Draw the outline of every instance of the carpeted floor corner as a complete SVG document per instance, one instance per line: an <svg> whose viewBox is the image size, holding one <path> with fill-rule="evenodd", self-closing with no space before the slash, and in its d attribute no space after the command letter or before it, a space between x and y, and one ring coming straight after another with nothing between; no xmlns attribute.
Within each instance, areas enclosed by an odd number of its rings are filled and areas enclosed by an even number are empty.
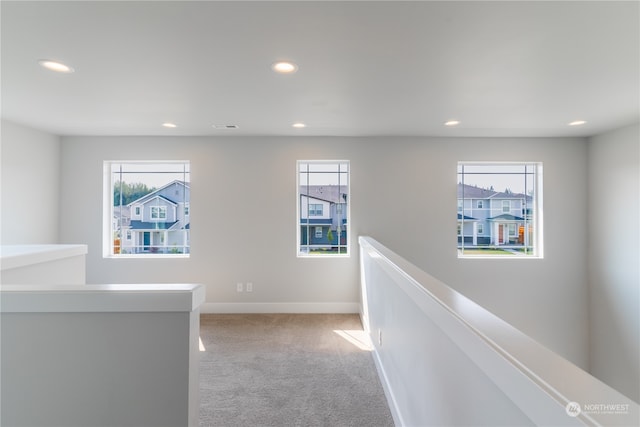
<svg viewBox="0 0 640 427"><path fill-rule="evenodd" d="M359 316L346 314L202 314L201 319L201 339L206 350L200 353L200 423L200 427L307 426L359 426L376 427L393 426L393 421L370 353L349 336L362 330Z"/></svg>

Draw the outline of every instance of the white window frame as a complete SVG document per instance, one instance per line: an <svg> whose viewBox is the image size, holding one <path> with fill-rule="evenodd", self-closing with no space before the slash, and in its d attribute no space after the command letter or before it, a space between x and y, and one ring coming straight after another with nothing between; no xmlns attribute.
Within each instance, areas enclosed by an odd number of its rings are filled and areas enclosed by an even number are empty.
<svg viewBox="0 0 640 427"><path fill-rule="evenodd" d="M121 171L125 168L138 167L142 175L148 174L152 175L157 174L163 178L157 180L158 184L153 186L159 189L172 182L171 175L176 175L174 179L180 181L185 187L185 195L187 199L185 203L189 203L190 191L190 161L186 160L153 161L145 160L108 160L103 162L103 240L103 257L116 259L129 258L189 258L191 250L190 245L190 228L185 228L182 238L182 244L178 243L178 252L175 251L175 241L165 247L154 247L152 241L148 251L135 251L122 245L122 241L133 242L133 247L145 244L134 237L134 232L138 235L142 235L143 231L130 229L115 230L119 226L112 221L114 204L114 189L112 180L117 173L122 173L121 177L133 171L115 172L111 169L122 166ZM140 220L144 218L144 207L139 204L131 205L130 219ZM153 222L166 222L168 206L151 206L157 208L159 213L164 210L164 217L149 219ZM163 243L167 233L165 229L160 239ZM116 241L121 241L115 252ZM157 253L154 248L160 249ZM123 221L118 221L121 225Z"/></svg>
<svg viewBox="0 0 640 427"><path fill-rule="evenodd" d="M302 258L350 257L350 249L352 237L350 233L350 200L351 196L350 169L350 160L297 160L296 165L296 219L296 247L297 257ZM311 222L310 217L319 217L310 214L308 210L310 205L309 201L315 196L322 200L326 200L313 194L302 193L300 187L304 185L302 177L306 173L307 178L312 175L324 173L328 176L335 173L338 184L322 184L322 186L339 185L338 193L346 195L338 201L328 201L329 205L326 214L323 206L323 221L325 215L333 216L333 210L339 217L335 219L339 223L334 235L339 235L337 245L323 245L336 251L324 251L325 247L317 248L311 243L311 237L315 235L315 224ZM301 213L303 198L306 198L307 213L304 219ZM330 205L334 203L343 205L341 213ZM327 171L311 170L327 165ZM303 245L303 238L306 234L306 243ZM333 172L328 169L338 168ZM306 166L306 171L300 171ZM304 221L308 221L305 225Z"/></svg>
<svg viewBox="0 0 640 427"><path fill-rule="evenodd" d="M523 198L524 202L523 211L526 212L530 209L532 215L522 215L523 221L504 226L507 237L519 237L519 229L521 225L525 228L524 244L517 242L507 242L506 246L519 244L524 247L512 249L512 253L504 254L479 255L474 253L475 247L465 242L465 238L469 239L469 234L461 235L461 231L466 231L464 225L466 216L472 216L468 205L465 209L464 201L469 199L462 196L462 200L458 198L458 213L463 219L458 221L458 258L514 259L544 259L543 196L543 162L531 161L494 162L460 161L458 164L458 184L465 184L465 180L461 182L461 167L466 166L472 166L474 171L482 169L474 167L489 167L494 166L496 170L522 167L522 172L501 172L491 173L489 169L484 175L521 175L526 188L522 193L516 190L516 194L526 194L532 196ZM511 214L513 205L510 200L501 200L500 208L490 206L484 211L489 213L490 217L495 217L507 213ZM477 235L488 236L493 241L494 227L490 221L487 229L480 224L475 228ZM479 175L484 173L474 172L464 172L462 176ZM477 211L477 216L473 219L485 219L481 213ZM492 184L490 190L500 194L501 191L494 189ZM473 186L477 184L470 180L466 184ZM514 194L513 191L504 189L505 193ZM490 188L483 185L476 185L481 188ZM527 203L527 199L530 199L531 207ZM500 243L495 247L500 249ZM461 204L463 208L461 213L460 209ZM466 248L469 253L464 253ZM515 229L515 234L511 233Z"/></svg>

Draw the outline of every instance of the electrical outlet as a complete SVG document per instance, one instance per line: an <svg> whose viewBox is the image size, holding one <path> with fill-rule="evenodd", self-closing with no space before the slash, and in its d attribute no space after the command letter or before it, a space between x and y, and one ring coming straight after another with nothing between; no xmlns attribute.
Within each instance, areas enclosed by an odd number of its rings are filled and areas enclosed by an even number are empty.
<svg viewBox="0 0 640 427"><path fill-rule="evenodd" d="M246 285L246 292L253 292L253 283L251 282L247 282Z"/></svg>
<svg viewBox="0 0 640 427"><path fill-rule="evenodd" d="M243 292L243 283L239 282L236 284L237 290L237 292Z"/></svg>

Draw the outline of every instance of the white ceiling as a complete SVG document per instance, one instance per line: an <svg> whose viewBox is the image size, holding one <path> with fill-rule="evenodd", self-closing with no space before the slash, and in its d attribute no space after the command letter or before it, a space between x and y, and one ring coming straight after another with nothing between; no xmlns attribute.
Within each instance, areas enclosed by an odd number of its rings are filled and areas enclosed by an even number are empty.
<svg viewBox="0 0 640 427"><path fill-rule="evenodd" d="M495 2L423 1L406 2L330 1L308 2L128 1L20 2L1 1L1 93L3 118L60 135L336 135L589 136L640 120L640 10L638 1ZM39 67L37 60L45 58L63 61L76 69L74 74L57 74ZM286 76L273 73L271 63L284 58L298 63L298 73ZM237 125L238 130L215 130L214 124ZM571 127L566 123L579 119L588 120L585 126ZM451 118L462 122L453 129L442 125ZM300 121L309 125L304 129L293 129L290 124ZM177 123L175 130L161 127L164 121Z"/></svg>

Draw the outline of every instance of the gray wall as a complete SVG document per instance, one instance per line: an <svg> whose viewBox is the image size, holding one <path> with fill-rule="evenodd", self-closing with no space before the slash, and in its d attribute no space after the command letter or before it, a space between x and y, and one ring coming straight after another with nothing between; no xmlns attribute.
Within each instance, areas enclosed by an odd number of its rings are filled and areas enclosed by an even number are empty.
<svg viewBox="0 0 640 427"><path fill-rule="evenodd" d="M1 139L0 148L1 168L0 243L5 244L42 244L57 243L58 239L60 159L60 137L52 135L2 120L0 129Z"/></svg>
<svg viewBox="0 0 640 427"><path fill-rule="evenodd" d="M589 171L589 278L590 304L589 309L590 331L590 371L596 376L640 403L640 219L640 126L636 125L591 138L588 145Z"/></svg>
<svg viewBox="0 0 640 427"><path fill-rule="evenodd" d="M199 328L193 328L192 319L198 319L200 313L171 311L145 312L128 311L136 302L127 301L129 295L120 295L125 311L101 312L100 308L93 307L95 311L82 313L75 302L56 307L56 298L51 302L42 297L37 298L41 305L29 312L3 312L0 316L2 324L2 411L0 421L3 426L26 427L42 426L125 427L192 427L198 425L198 400L192 395L199 388L198 371L197 338ZM67 292L67 298L76 302L100 301L72 291ZM148 299L153 300L151 292Z"/></svg>
<svg viewBox="0 0 640 427"><path fill-rule="evenodd" d="M585 139L382 138L168 137L66 137L62 138L61 243L88 243L87 283L144 282L195 282L207 285L207 303L325 303L330 310L332 303L358 303L359 274L355 236L366 233L580 366L588 367L586 251L587 160ZM192 254L190 259L160 260L102 259L102 204L103 160L188 160L192 161ZM459 160L523 160L544 162L545 260L463 260L456 257L456 165ZM296 259L296 160L300 159L346 159L351 161L351 258L334 259ZM254 293L236 293L236 281L254 283Z"/></svg>

